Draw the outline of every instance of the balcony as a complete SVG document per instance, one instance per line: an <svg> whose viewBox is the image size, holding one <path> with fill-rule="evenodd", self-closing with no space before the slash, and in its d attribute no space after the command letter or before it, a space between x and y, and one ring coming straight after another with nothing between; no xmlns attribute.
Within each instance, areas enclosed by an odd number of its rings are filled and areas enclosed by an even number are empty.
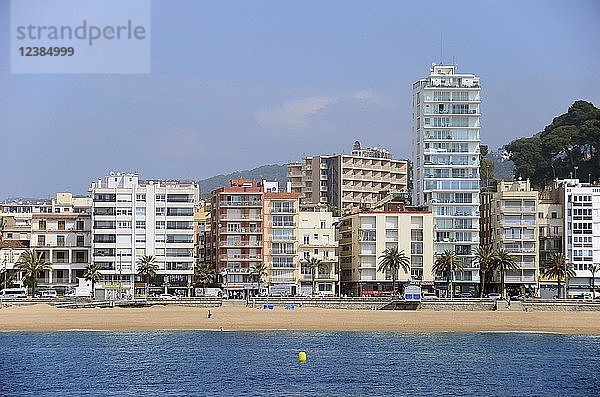
<svg viewBox="0 0 600 397"><path fill-rule="evenodd" d="M225 227L221 227L220 229L219 227L219 233L224 234L241 234L245 233L254 234L262 234L262 228L255 227L253 228L248 227L244 227L233 229L229 229Z"/></svg>
<svg viewBox="0 0 600 397"><path fill-rule="evenodd" d="M238 201L229 201L223 200L221 201L220 202L220 206L239 207L261 207L264 205L263 204L262 200L258 200Z"/></svg>
<svg viewBox="0 0 600 397"><path fill-rule="evenodd" d="M238 241L232 242L224 241L220 241L220 246L225 248L228 247L262 247L262 241L252 241L254 242L246 241Z"/></svg>
<svg viewBox="0 0 600 397"><path fill-rule="evenodd" d="M239 220L247 220L258 221L262 221L262 215L258 215L238 214L221 214L219 219L224 221Z"/></svg>
<svg viewBox="0 0 600 397"><path fill-rule="evenodd" d="M220 260L225 261L231 261L250 260L262 260L262 255L258 254L223 254L221 255L220 256Z"/></svg>

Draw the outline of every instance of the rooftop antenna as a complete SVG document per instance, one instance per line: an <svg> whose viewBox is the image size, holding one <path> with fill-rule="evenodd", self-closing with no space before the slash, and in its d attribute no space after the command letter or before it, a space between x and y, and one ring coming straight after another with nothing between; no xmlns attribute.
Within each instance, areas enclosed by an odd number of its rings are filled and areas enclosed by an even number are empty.
<svg viewBox="0 0 600 397"><path fill-rule="evenodd" d="M440 36L440 65L443 65L443 34L441 31Z"/></svg>

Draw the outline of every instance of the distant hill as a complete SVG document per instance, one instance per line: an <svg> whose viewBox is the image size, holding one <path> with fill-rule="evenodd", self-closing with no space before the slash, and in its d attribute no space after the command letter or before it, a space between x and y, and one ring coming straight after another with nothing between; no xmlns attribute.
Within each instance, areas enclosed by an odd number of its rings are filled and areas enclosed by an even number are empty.
<svg viewBox="0 0 600 397"><path fill-rule="evenodd" d="M199 181L201 194L204 199L209 196L211 191L222 186L228 186L231 179L242 177L243 178L256 180L265 179L272 181L278 181L282 189L284 189L287 182L287 166L283 165L272 164L270 165L265 165L249 170L242 170L233 172L229 174L223 174L215 176Z"/></svg>

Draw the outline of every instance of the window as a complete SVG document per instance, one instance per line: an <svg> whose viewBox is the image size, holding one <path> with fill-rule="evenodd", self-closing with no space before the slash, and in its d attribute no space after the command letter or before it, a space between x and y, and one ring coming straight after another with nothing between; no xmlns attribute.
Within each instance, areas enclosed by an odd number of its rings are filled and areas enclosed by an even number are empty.
<svg viewBox="0 0 600 397"><path fill-rule="evenodd" d="M58 236L57 237L57 246L62 247L66 246L65 245L65 236L60 235Z"/></svg>
<svg viewBox="0 0 600 397"><path fill-rule="evenodd" d="M320 223L320 227L321 229L325 229L326 227L326 222L325 220L321 220Z"/></svg>
<svg viewBox="0 0 600 397"><path fill-rule="evenodd" d="M146 194L136 194L136 201L143 202L147 201L146 200Z"/></svg>
<svg viewBox="0 0 600 397"><path fill-rule="evenodd" d="M144 221L136 221L136 229L145 229L146 227L146 222Z"/></svg>
<svg viewBox="0 0 600 397"><path fill-rule="evenodd" d="M76 245L79 247L83 247L85 244L85 237L80 235L76 237Z"/></svg>
<svg viewBox="0 0 600 397"><path fill-rule="evenodd" d="M156 202L164 202L166 201L166 197L165 194L156 194L155 199L156 197Z"/></svg>
<svg viewBox="0 0 600 397"><path fill-rule="evenodd" d="M165 207L157 207L156 210L156 216L164 216L165 214Z"/></svg>
<svg viewBox="0 0 600 397"><path fill-rule="evenodd" d="M130 221L118 221L117 224L117 228L122 229L131 229L132 225L132 222Z"/></svg>
<svg viewBox="0 0 600 397"><path fill-rule="evenodd" d="M58 221L58 230L65 230L65 221Z"/></svg>
<svg viewBox="0 0 600 397"><path fill-rule="evenodd" d="M165 221L156 221L156 229L165 229Z"/></svg>
<svg viewBox="0 0 600 397"><path fill-rule="evenodd" d="M557 212L552 212L551 214L551 218L554 219L558 218L557 217Z"/></svg>
<svg viewBox="0 0 600 397"><path fill-rule="evenodd" d="M146 215L146 211L145 207L136 207L136 216L144 216Z"/></svg>
<svg viewBox="0 0 600 397"><path fill-rule="evenodd" d="M46 245L45 240L45 236L43 235L38 235L38 244L36 245L40 246L44 246Z"/></svg>
<svg viewBox="0 0 600 397"><path fill-rule="evenodd" d="M136 234L136 243L142 243L146 242L146 236L143 234Z"/></svg>
<svg viewBox="0 0 600 397"><path fill-rule="evenodd" d="M80 230L78 231L84 230L84 221L78 220L76 223L76 230Z"/></svg>
<svg viewBox="0 0 600 397"><path fill-rule="evenodd" d="M423 230L421 229L412 229L411 232L411 240L414 241L423 241Z"/></svg>
<svg viewBox="0 0 600 397"><path fill-rule="evenodd" d="M40 220L38 223L38 229L41 230L45 230L46 228L46 221L44 220Z"/></svg>
<svg viewBox="0 0 600 397"><path fill-rule="evenodd" d="M303 236L303 244L309 244L310 242L310 236L306 234L304 235Z"/></svg>
<svg viewBox="0 0 600 397"><path fill-rule="evenodd" d="M122 215L131 216L132 214L132 210L129 208L119 208L116 210L116 214L117 216Z"/></svg>

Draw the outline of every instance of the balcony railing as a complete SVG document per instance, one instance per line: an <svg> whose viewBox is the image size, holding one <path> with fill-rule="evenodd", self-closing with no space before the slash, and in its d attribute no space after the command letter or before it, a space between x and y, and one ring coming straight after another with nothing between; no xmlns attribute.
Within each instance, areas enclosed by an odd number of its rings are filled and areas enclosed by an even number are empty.
<svg viewBox="0 0 600 397"><path fill-rule="evenodd" d="M252 206L261 207L263 204L262 200L237 201L228 201L224 200L220 202L221 207L222 206L243 207L247 207Z"/></svg>
<svg viewBox="0 0 600 397"><path fill-rule="evenodd" d="M229 233L233 234L240 233L262 233L262 228L254 227L256 228L249 228L243 227L234 229L230 229L225 227L223 227L219 229L219 233L225 234Z"/></svg>
<svg viewBox="0 0 600 397"><path fill-rule="evenodd" d="M260 260L262 259L262 255L258 254L222 254L221 256L220 254L220 259L226 261L248 260Z"/></svg>

